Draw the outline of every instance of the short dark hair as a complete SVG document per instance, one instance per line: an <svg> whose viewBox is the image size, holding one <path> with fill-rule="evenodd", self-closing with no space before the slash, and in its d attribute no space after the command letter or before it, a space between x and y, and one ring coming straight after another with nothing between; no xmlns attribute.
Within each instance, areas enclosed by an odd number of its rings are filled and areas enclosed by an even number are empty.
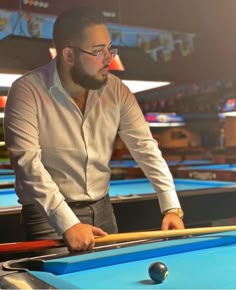
<svg viewBox="0 0 236 290"><path fill-rule="evenodd" d="M56 48L57 52L59 52L67 46L72 44L72 42L76 40L79 41L83 40L83 32L85 28L91 25L105 24L105 20L103 16L102 12L92 8L84 7L76 7L78 8L73 8L65 11L60 14L57 18L54 24L53 31L53 41Z"/></svg>

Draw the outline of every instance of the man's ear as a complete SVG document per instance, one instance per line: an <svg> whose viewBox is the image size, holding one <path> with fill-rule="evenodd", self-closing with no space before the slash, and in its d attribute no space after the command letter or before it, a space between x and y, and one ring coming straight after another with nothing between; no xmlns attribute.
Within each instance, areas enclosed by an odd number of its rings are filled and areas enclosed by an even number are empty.
<svg viewBox="0 0 236 290"><path fill-rule="evenodd" d="M66 63L71 64L75 63L74 62L74 54L71 48L67 47L65 48L64 48L62 52L63 56L64 59Z"/></svg>

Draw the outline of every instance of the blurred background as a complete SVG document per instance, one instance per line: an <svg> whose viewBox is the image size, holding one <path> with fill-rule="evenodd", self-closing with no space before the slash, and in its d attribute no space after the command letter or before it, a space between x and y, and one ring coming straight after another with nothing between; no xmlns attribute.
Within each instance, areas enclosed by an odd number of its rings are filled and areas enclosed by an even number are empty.
<svg viewBox="0 0 236 290"><path fill-rule="evenodd" d="M113 44L120 51L110 66L111 72L121 78L130 88L135 95L145 117L175 179L176 188L184 210L186 225L227 224L235 224L236 160L236 33L236 0L149 0L143 1L129 0L0 0L0 182L0 225L2 232L0 242L24 240L20 219L20 209L14 189L15 176L10 164L8 153L5 146L3 128L5 105L9 88L14 80L24 73L49 62L55 55L52 40L52 28L57 15L68 8L83 6L100 8L106 18ZM149 200L126 202L113 200L120 231L126 231L159 228L161 213L157 219L152 219L157 213L156 204L149 196ZM131 179L144 177L141 170L133 159L122 140L117 136L111 163L111 179ZM137 220L137 212L145 212L145 219ZM138 185L133 187L128 197L139 190Z"/></svg>
<svg viewBox="0 0 236 290"><path fill-rule="evenodd" d="M103 13L106 18L111 35L113 44L119 48L119 59L112 64L111 71L128 84L135 95L166 160L209 159L219 163L236 161L236 134L235 130L236 120L234 113L236 106L236 47L235 28L236 0L149 0L138 2L134 0L103 0L97 1L83 0L14 0L8 1L0 0L0 106L1 126L0 134L1 148L1 158L7 157L2 128L4 109L8 89L13 79L25 72L50 61L53 56L53 45L51 39L53 24L57 15L65 9L80 6L89 6L102 9ZM117 139L113 156L114 160L132 159L121 140Z"/></svg>

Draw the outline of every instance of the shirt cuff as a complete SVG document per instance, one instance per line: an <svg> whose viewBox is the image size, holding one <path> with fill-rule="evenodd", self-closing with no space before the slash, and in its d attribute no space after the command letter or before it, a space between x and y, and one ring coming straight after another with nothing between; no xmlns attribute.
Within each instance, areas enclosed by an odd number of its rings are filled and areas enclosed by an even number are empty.
<svg viewBox="0 0 236 290"><path fill-rule="evenodd" d="M62 202L54 212L54 214L49 217L49 222L51 225L57 232L60 236L68 229L74 225L80 222L79 220L71 209L65 201L63 202Z"/></svg>
<svg viewBox="0 0 236 290"><path fill-rule="evenodd" d="M174 191L163 192L159 193L158 196L159 203L160 207L160 209L162 213L169 209L174 208L181 208L181 207L176 191L172 190Z"/></svg>

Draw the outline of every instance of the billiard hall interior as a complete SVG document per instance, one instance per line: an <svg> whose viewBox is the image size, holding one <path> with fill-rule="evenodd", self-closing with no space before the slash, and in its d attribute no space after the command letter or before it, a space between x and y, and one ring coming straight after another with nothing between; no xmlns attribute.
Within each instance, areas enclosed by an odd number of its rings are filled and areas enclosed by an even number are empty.
<svg viewBox="0 0 236 290"><path fill-rule="evenodd" d="M84 289L95 286L84 282L92 274L99 281L96 287L103 287L98 277L93 273L98 269L102 268L98 275L103 275L102 269L113 276L114 268L125 267L121 270L131 271L132 266L126 263L141 263L141 273L145 268L147 273L137 282L135 287L127 281L117 284L117 288L173 289L175 278L180 289L197 289L236 288L236 282L231 271L235 263L228 261L226 254L236 243L236 231L224 232L236 225L236 54L235 26L236 0L150 0L144 1L102 0L98 1L88 0L13 0L0 2L0 248L6 244L13 243L26 248L27 243L21 220L21 208L15 190L15 174L4 139L4 112L9 89L14 81L25 73L50 62L56 54L52 39L52 29L56 18L60 13L69 8L87 6L102 10L109 30L113 46L118 49L118 54L110 66L110 72L120 78L129 88L135 96L157 145L160 149L173 177L176 189L184 214L185 229L208 229L210 232L183 236L166 239L161 237L158 242L148 241L136 241L120 246L105 245L105 250L99 248L91 254L92 263L87 266L86 261L89 253L73 262L73 258L66 257L59 269L50 266L51 258L42 262L43 266L50 268L53 274L60 276L60 280L36 273L34 263L30 264L28 274L33 276L20 276L19 280L35 279L36 288L52 286L59 289L71 287L69 276L81 277L81 284L75 286ZM163 216L159 207L155 191L121 138L117 135L112 156L109 164L111 173L109 194L115 213L120 234L159 232ZM229 268L229 282L216 284L208 277L204 276L202 283L191 284L187 279L183 282L176 278L177 272L176 257L178 253L183 259L183 269L189 272L190 278L193 270L188 260L188 256L201 265L195 250L203 260L207 261L204 250L211 254L219 255ZM147 269L151 263L160 260L172 268L164 282L155 284L150 282ZM17 252L0 254L0 262L5 265L13 259L28 259L28 254L21 250ZM116 249L118 257L113 265L113 253ZM0 284L3 288L5 282L0 273ZM113 285L120 279L114 275ZM55 263L60 265L60 258L56 257ZM77 265L85 263L84 270ZM109 282L104 288L111 289ZM205 271L211 273L210 265ZM219 233L210 231L219 229Z"/></svg>

